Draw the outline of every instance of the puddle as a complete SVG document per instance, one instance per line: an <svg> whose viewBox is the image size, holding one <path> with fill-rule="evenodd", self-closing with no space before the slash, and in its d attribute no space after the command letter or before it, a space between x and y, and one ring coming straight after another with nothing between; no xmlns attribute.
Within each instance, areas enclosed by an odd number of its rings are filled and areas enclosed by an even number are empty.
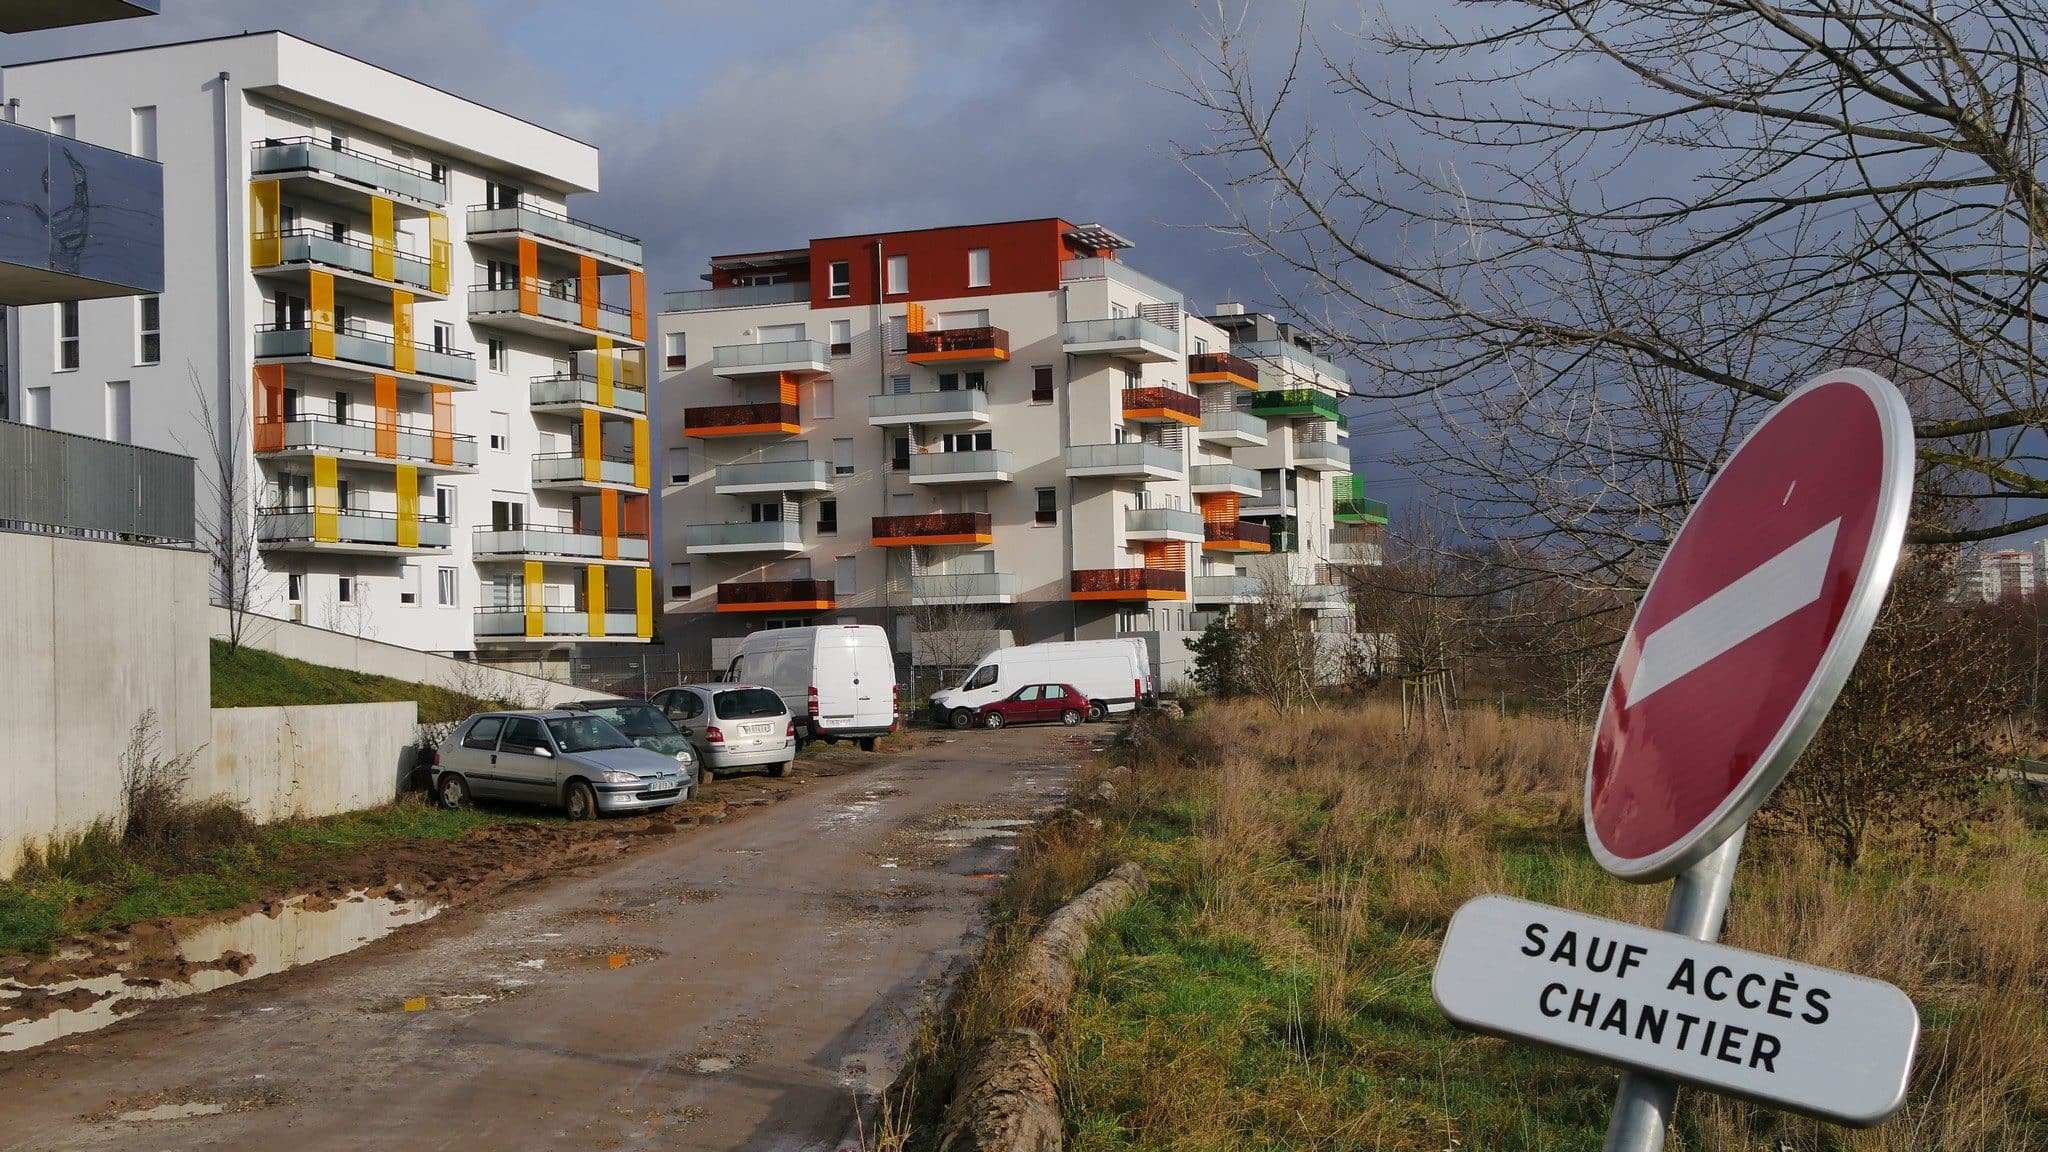
<svg viewBox="0 0 2048 1152"><path fill-rule="evenodd" d="M151 1108L121 1113L114 1118L119 1122L145 1122L189 1118L195 1116L223 1114L227 1109L223 1104L209 1102L195 1102L180 1104L163 1104Z"/></svg>
<svg viewBox="0 0 2048 1152"><path fill-rule="evenodd" d="M927 838L941 843L956 844L971 843L989 839L1013 838L1019 835L1020 830L1031 825L1029 820L986 819L967 821L953 827L936 830L928 834Z"/></svg>
<svg viewBox="0 0 2048 1152"><path fill-rule="evenodd" d="M304 907L302 898L286 902L271 916L258 911L240 919L198 926L163 944L130 945L119 967L109 974L48 985L0 984L0 1013L60 998L65 1004L36 1017L0 1024L0 1052L25 1050L67 1036L103 1028L146 1008L150 1002L176 999L265 976L349 952L406 925L432 918L439 908L424 901L364 899L358 891L343 901ZM137 973L136 969L161 970L166 964L179 972L178 977L160 979Z"/></svg>

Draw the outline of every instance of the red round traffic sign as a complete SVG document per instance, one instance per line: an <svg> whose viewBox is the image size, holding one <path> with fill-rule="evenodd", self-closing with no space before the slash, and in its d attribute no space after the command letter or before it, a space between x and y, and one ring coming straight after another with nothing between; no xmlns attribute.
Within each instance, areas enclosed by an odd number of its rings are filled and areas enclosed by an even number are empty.
<svg viewBox="0 0 2048 1152"><path fill-rule="evenodd" d="M1845 368L1810 381L1773 408L1715 476L1676 536L1645 594L1624 641L1602 702L1586 781L1585 825L1590 848L1605 869L1628 880L1651 881L1673 876L1709 853L1746 821L1775 788L1834 702L1867 637L1900 553L1914 478L1910 411L1891 383L1871 373Z"/></svg>

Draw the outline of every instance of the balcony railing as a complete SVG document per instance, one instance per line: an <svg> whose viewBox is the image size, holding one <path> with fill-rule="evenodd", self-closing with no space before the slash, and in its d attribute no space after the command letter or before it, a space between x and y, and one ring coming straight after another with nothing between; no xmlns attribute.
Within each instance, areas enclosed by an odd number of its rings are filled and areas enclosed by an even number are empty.
<svg viewBox="0 0 2048 1152"><path fill-rule="evenodd" d="M986 423L989 418L989 404L986 392L978 387L943 391L878 394L869 397L870 422L879 425L918 423Z"/></svg>
<svg viewBox="0 0 2048 1152"><path fill-rule="evenodd" d="M1261 485L1260 473L1256 470L1233 464L1199 464L1190 469L1190 486L1197 491L1220 491L1236 489L1251 492L1259 490Z"/></svg>
<svg viewBox="0 0 2048 1152"><path fill-rule="evenodd" d="M1078 569L1070 575L1073 598L1161 598L1180 599L1186 596L1187 580L1185 572L1176 569L1148 568Z"/></svg>
<svg viewBox="0 0 2048 1152"><path fill-rule="evenodd" d="M1259 577L1240 575L1207 576L1198 575L1192 579L1193 600L1200 602L1244 603L1258 600L1263 592L1263 582Z"/></svg>
<svg viewBox="0 0 2048 1152"><path fill-rule="evenodd" d="M1316 388L1285 388L1266 390L1251 394L1248 398L1248 408L1255 415L1270 418L1289 418L1312 417L1335 421L1339 416L1338 399L1329 393Z"/></svg>
<svg viewBox="0 0 2048 1152"><path fill-rule="evenodd" d="M1072 259L1061 262L1060 275L1063 282L1108 279L1135 289L1161 302L1183 303L1184 298L1181 292L1120 261L1097 257Z"/></svg>
<svg viewBox="0 0 2048 1152"><path fill-rule="evenodd" d="M1203 409L1199 435L1205 440L1253 446L1266 444L1269 434L1269 426L1266 420L1231 407L1230 409Z"/></svg>
<svg viewBox="0 0 2048 1152"><path fill-rule="evenodd" d="M1202 539L1204 531L1204 520L1200 513L1183 509L1167 508L1131 508L1126 512L1126 534L1135 537L1150 535L1169 535L1195 540Z"/></svg>
<svg viewBox="0 0 2048 1152"><path fill-rule="evenodd" d="M1366 497L1367 488L1363 476L1354 474L1347 477L1338 477L1332 484L1333 518L1340 523L1363 523L1384 525L1388 523L1388 507L1386 502Z"/></svg>
<svg viewBox="0 0 2048 1152"><path fill-rule="evenodd" d="M759 522L738 522L687 525L685 529L685 550L691 552L728 552L753 550L788 551L802 549L800 524L793 520Z"/></svg>
<svg viewBox="0 0 2048 1152"><path fill-rule="evenodd" d="M303 506L289 506L260 510L257 517L257 534L260 542L268 544L295 543L328 543L399 547L400 516L393 512L367 511L344 508L325 512ZM425 514L416 517L419 549L445 549L450 547L451 531L448 522ZM319 522L327 516L333 516L335 528L332 540L320 540Z"/></svg>
<svg viewBox="0 0 2048 1152"><path fill-rule="evenodd" d="M257 236L256 240L275 239L279 244L279 265L312 264L347 271L369 278L375 278L375 249L370 245L350 240L339 240L327 234L299 228L269 236ZM411 254L393 251L393 281L423 292L433 292L432 266L428 261Z"/></svg>
<svg viewBox="0 0 2048 1152"><path fill-rule="evenodd" d="M717 587L717 602L719 610L827 609L837 603L833 580L799 579L801 580L722 582Z"/></svg>
<svg viewBox="0 0 2048 1152"><path fill-rule="evenodd" d="M1000 327L978 327L907 333L906 359L914 363L942 361L1007 360L1009 355L1009 333Z"/></svg>
<svg viewBox="0 0 2048 1152"><path fill-rule="evenodd" d="M1346 447L1332 440L1310 440L1297 438L1293 442L1293 463L1297 467L1318 471L1348 470L1351 466L1349 451Z"/></svg>
<svg viewBox="0 0 2048 1152"><path fill-rule="evenodd" d="M1201 402L1196 396L1170 388L1158 387L1125 388L1122 393L1122 407L1125 418L1130 420L1167 419L1190 425L1198 425L1202 419Z"/></svg>
<svg viewBox="0 0 2048 1152"><path fill-rule="evenodd" d="M1206 523L1204 539L1205 546L1217 550L1268 551L1271 547L1271 534L1266 527L1251 522L1239 520Z"/></svg>
<svg viewBox="0 0 2048 1152"><path fill-rule="evenodd" d="M1250 361L1229 352L1205 352L1193 354L1188 357L1187 375L1190 383L1229 382L1252 388L1259 387L1260 377L1258 367Z"/></svg>
<svg viewBox="0 0 2048 1152"><path fill-rule="evenodd" d="M537 407L563 405L597 405L601 403L599 382L595 378L579 374L558 374L531 378L530 383L530 404ZM610 383L609 407L639 413L646 412L646 396L643 390L626 386L615 380Z"/></svg>
<svg viewBox="0 0 2048 1152"><path fill-rule="evenodd" d="M831 487L835 468L831 461L815 459L765 461L717 465L715 475L714 490L723 493L731 490L760 491L818 490Z"/></svg>
<svg viewBox="0 0 2048 1152"><path fill-rule="evenodd" d="M282 175L307 171L318 172L380 194L395 195L437 206L445 204L447 197L446 186L428 171L346 148L337 148L308 136L265 141L252 147L252 175Z"/></svg>
<svg viewBox="0 0 2048 1152"><path fill-rule="evenodd" d="M811 295L810 282L784 282L719 289L702 289L671 291L664 294L663 306L664 312L677 312L760 306L810 301Z"/></svg>
<svg viewBox="0 0 2048 1152"><path fill-rule="evenodd" d="M531 457L531 472L533 484L560 483L574 484L591 482L586 473L586 460L580 452L537 454ZM597 482L637 488L634 461L605 457L599 460Z"/></svg>
<svg viewBox="0 0 2048 1152"><path fill-rule="evenodd" d="M1324 358L1302 349L1288 341L1275 340L1271 341L1258 341L1235 345L1233 351L1250 358L1277 363L1286 361L1308 372L1321 374L1348 385L1349 379L1347 371Z"/></svg>
<svg viewBox="0 0 2048 1152"><path fill-rule="evenodd" d="M952 603L1012 603L1019 593L1020 581L1015 573L982 573L934 574L915 575L910 579L913 605L936 605Z"/></svg>
<svg viewBox="0 0 2048 1152"><path fill-rule="evenodd" d="M1150 359L1177 358L1181 343L1178 333L1150 320L1135 316L1065 322L1062 326L1062 343L1069 353L1098 352L1133 352L1143 349L1154 353Z"/></svg>
<svg viewBox="0 0 2048 1152"><path fill-rule="evenodd" d="M471 206L467 212L467 230L470 236L521 232L637 268L643 264L642 243L636 238L550 210L528 205L512 207Z"/></svg>
<svg viewBox="0 0 2048 1152"><path fill-rule="evenodd" d="M828 348L823 342L812 340L797 340L715 346L713 353L713 372L719 375L773 374L786 371L823 372L829 368Z"/></svg>
<svg viewBox="0 0 2048 1152"><path fill-rule="evenodd" d="M468 311L473 318L507 315L530 315L589 330L583 300L575 296L545 288L534 292L536 312L528 313L522 307L520 290L515 287L472 287L469 292ZM596 330L631 339L633 326L631 311L598 301L595 306Z"/></svg>
<svg viewBox="0 0 2048 1152"><path fill-rule="evenodd" d="M1181 451L1158 445L1140 442L1069 446L1064 453L1065 466L1070 475L1148 475L1161 472L1167 476L1178 476L1184 467Z"/></svg>
<svg viewBox="0 0 2048 1152"><path fill-rule="evenodd" d="M190 457L0 420L0 529L110 539L189 544L196 541L194 462Z"/></svg>
<svg viewBox="0 0 2048 1152"><path fill-rule="evenodd" d="M799 408L796 404L759 403L696 407L686 409L684 419L686 435L701 436L758 434L795 434L799 427Z"/></svg>
<svg viewBox="0 0 2048 1152"><path fill-rule="evenodd" d="M602 535L557 528L526 527L502 530L485 528L473 529L472 550L477 557L519 557L530 556L559 557L570 560L604 560L605 539ZM649 543L645 537L620 535L614 538L615 560L645 563L649 556Z"/></svg>
<svg viewBox="0 0 2048 1152"><path fill-rule="evenodd" d="M388 372L394 370L395 341L358 329L345 329L334 332L334 359ZM474 357L471 353L413 344L414 367L413 374L473 385L476 377ZM311 357L313 330L307 324L288 328L265 323L256 327L255 356L261 358Z"/></svg>
<svg viewBox="0 0 2048 1152"><path fill-rule="evenodd" d="M911 456L910 480L914 482L921 480L940 482L949 481L972 482L1009 480L1012 467L1012 454L1005 450L978 450L974 451L928 452Z"/></svg>
<svg viewBox="0 0 2048 1152"><path fill-rule="evenodd" d="M485 606L475 610L473 632L480 637L586 638L592 636L589 612L572 606L545 606L539 610L539 632L528 632L528 611L523 604ZM638 637L638 616L633 612L617 613L608 612L602 615L600 635L606 637Z"/></svg>
<svg viewBox="0 0 2048 1152"><path fill-rule="evenodd" d="M253 447L258 454L311 451L327 451L388 460L473 468L477 463L477 445L473 436L434 433L432 429L390 424L338 421L325 415L303 415L287 418L258 418Z"/></svg>
<svg viewBox="0 0 2048 1152"><path fill-rule="evenodd" d="M990 513L929 513L906 515L873 517L871 521L871 539L876 546L883 547L919 544L943 544L988 543L992 541L993 521Z"/></svg>

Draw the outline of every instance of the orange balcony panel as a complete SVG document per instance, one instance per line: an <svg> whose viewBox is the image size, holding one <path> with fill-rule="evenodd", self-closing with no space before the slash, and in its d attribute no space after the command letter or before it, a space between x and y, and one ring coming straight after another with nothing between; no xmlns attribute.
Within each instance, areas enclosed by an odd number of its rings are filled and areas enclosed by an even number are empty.
<svg viewBox="0 0 2048 1152"><path fill-rule="evenodd" d="M722 613L733 612L807 612L832 610L836 605L834 582L830 580L807 580L722 582L717 587L717 611Z"/></svg>
<svg viewBox="0 0 2048 1152"><path fill-rule="evenodd" d="M1070 598L1075 601L1118 600L1185 600L1187 596L1186 576L1184 571L1170 569L1142 568L1078 569L1072 573Z"/></svg>
<svg viewBox="0 0 2048 1152"><path fill-rule="evenodd" d="M1259 524L1240 520L1210 522L1206 524L1203 550L1211 552L1267 553L1271 551L1271 535L1269 529Z"/></svg>
<svg viewBox="0 0 2048 1152"><path fill-rule="evenodd" d="M1187 378L1190 383L1229 383L1254 391L1260 388L1258 368L1249 361L1226 352L1195 353L1189 356Z"/></svg>
<svg viewBox="0 0 2048 1152"><path fill-rule="evenodd" d="M928 514L872 517L871 540L875 547L896 547L920 545L985 545L993 543L992 516L987 513L936 513Z"/></svg>
<svg viewBox="0 0 2048 1152"><path fill-rule="evenodd" d="M907 333L906 359L913 364L1007 361L1009 357L1009 335L1006 330L991 326Z"/></svg>
<svg viewBox="0 0 2048 1152"><path fill-rule="evenodd" d="M697 407L685 410L685 435L694 438L763 435L801 435L798 405L785 403L763 403Z"/></svg>
<svg viewBox="0 0 2048 1152"><path fill-rule="evenodd" d="M1201 423L1201 408L1199 399L1191 394L1163 387L1124 388L1122 395L1122 406L1124 418L1131 421L1174 422L1193 427L1199 427Z"/></svg>

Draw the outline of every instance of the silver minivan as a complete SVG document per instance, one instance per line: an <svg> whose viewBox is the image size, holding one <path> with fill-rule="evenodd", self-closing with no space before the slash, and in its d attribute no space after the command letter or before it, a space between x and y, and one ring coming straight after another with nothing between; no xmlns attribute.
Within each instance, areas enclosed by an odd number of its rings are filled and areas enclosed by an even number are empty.
<svg viewBox="0 0 2048 1152"><path fill-rule="evenodd" d="M779 694L769 688L748 684L721 683L683 686L660 691L651 700L677 726L688 734L704 771L766 765L778 776L789 775L796 755L797 733L794 720Z"/></svg>
<svg viewBox="0 0 2048 1152"><path fill-rule="evenodd" d="M547 710L480 713L462 722L440 745L433 757L434 790L443 807L460 807L474 797L520 801L561 807L570 820L592 819L601 813L661 809L691 796L697 775L673 757L646 750L602 718L588 713Z"/></svg>

